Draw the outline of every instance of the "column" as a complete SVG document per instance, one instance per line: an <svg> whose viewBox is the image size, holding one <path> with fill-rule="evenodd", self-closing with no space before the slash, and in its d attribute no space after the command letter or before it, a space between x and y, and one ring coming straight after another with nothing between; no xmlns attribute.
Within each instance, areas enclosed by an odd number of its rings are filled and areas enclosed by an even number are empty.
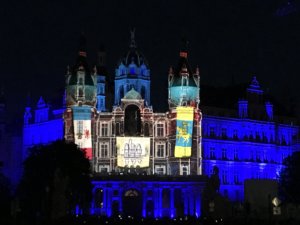
<svg viewBox="0 0 300 225"><path fill-rule="evenodd" d="M194 208L195 204L195 198L194 194L192 190L189 190L189 208L190 210L189 215L193 216L194 214L195 216L195 208L194 210L195 206Z"/></svg>
<svg viewBox="0 0 300 225"><path fill-rule="evenodd" d="M143 193L142 198L143 203L142 201L143 208L142 211L142 217L146 217L146 209L147 195L147 189L145 188L143 188L142 193Z"/></svg>
<svg viewBox="0 0 300 225"><path fill-rule="evenodd" d="M184 189L182 193L186 193L183 195L184 199L184 215L188 215L189 213L189 197L187 193L188 193L187 189Z"/></svg>
<svg viewBox="0 0 300 225"><path fill-rule="evenodd" d="M197 218L201 216L201 199L202 195L200 198L200 192L196 192L195 201L196 199L196 204L195 215ZM199 189L200 191L200 186Z"/></svg>
<svg viewBox="0 0 300 225"><path fill-rule="evenodd" d="M170 214L170 216L172 219L175 215L174 200L174 188L170 188L170 212L169 210Z"/></svg>

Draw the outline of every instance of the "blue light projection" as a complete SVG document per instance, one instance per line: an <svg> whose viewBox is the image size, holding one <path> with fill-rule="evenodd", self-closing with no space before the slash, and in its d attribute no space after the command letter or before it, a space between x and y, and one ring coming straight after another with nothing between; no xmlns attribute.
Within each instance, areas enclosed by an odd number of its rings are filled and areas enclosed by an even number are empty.
<svg viewBox="0 0 300 225"><path fill-rule="evenodd" d="M108 216L127 215L137 217L152 217L156 218L167 217L172 218L176 217L191 216L199 217L201 214L201 198L200 193L204 186L204 182L194 181L188 179L179 181L171 181L155 179L151 181L142 177L135 177L140 180L126 180L126 177L119 176L117 179L115 176L114 180L102 178L99 180L93 180L93 200L90 212L95 215L104 215Z"/></svg>
<svg viewBox="0 0 300 225"><path fill-rule="evenodd" d="M204 115L202 120L203 130L202 148L203 152L203 174L209 175L212 174L213 168L215 166L219 167L221 184L220 191L223 195L227 196L234 201L242 201L244 194L244 188L243 184L246 179L277 179L280 172L284 165L282 165L284 158L292 154L295 149L295 136L298 131L298 127L286 125L268 121L260 121L243 118L230 118L214 116L208 116Z"/></svg>

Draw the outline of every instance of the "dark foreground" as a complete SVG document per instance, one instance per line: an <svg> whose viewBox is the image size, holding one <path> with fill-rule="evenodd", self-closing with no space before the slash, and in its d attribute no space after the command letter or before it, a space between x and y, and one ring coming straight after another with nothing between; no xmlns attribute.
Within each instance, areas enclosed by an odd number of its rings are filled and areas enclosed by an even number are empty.
<svg viewBox="0 0 300 225"><path fill-rule="evenodd" d="M156 225L192 225L196 224L203 225L299 225L300 221L297 221L293 219L266 219L241 218L221 219L203 218L187 217L170 219L168 218L155 219L143 218L137 218L127 217L125 218L120 216L116 218L96 217L67 217L59 220L51 224L56 225L110 225L108 224L115 225L128 225L133 224Z"/></svg>

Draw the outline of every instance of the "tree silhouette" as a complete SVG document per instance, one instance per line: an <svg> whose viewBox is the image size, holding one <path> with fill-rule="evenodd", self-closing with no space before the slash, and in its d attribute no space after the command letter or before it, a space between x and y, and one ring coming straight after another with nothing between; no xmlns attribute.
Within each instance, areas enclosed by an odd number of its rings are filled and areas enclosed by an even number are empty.
<svg viewBox="0 0 300 225"><path fill-rule="evenodd" d="M90 164L84 153L75 144L62 141L58 141L44 146L38 146L31 148L29 157L24 161L24 173L18 188L18 193L22 215L24 221L40 223L44 224L48 222L73 213L76 207L87 210L92 197L91 191L90 172Z"/></svg>
<svg viewBox="0 0 300 225"><path fill-rule="evenodd" d="M300 203L300 191L299 193L300 187L300 152L294 152L293 154L289 156L284 160L284 164L285 166L282 170L280 174L279 181L279 190L281 197L287 201L295 203Z"/></svg>
<svg viewBox="0 0 300 225"><path fill-rule="evenodd" d="M10 215L10 209L11 193L10 188L11 190L11 186L8 178L6 177L1 173L0 174L0 224L8 224L11 218Z"/></svg>

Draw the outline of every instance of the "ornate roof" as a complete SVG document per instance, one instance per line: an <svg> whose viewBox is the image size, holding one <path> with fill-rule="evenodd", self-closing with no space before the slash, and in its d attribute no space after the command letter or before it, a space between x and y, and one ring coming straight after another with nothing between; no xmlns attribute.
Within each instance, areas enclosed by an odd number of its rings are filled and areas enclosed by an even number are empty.
<svg viewBox="0 0 300 225"><path fill-rule="evenodd" d="M124 99L125 99L141 100L142 99L141 95L132 87L132 88L129 92L128 91L124 97Z"/></svg>
<svg viewBox="0 0 300 225"><path fill-rule="evenodd" d="M130 65L132 63L136 64L138 66L142 66L140 65L145 64L148 68L148 63L146 59L143 54L137 48L137 46L135 40L135 30L131 31L131 41L130 43L128 52L124 54L124 56L120 59L119 64L119 65L122 63L126 66Z"/></svg>

